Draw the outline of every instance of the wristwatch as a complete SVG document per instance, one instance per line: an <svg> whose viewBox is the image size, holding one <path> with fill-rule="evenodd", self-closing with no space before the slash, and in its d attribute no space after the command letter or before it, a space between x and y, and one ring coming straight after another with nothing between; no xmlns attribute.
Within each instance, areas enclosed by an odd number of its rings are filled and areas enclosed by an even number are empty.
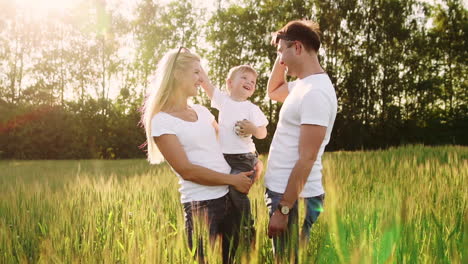
<svg viewBox="0 0 468 264"><path fill-rule="evenodd" d="M280 202L278 205L278 208L281 214L286 215L288 215L290 212L290 208L285 205L282 205Z"/></svg>

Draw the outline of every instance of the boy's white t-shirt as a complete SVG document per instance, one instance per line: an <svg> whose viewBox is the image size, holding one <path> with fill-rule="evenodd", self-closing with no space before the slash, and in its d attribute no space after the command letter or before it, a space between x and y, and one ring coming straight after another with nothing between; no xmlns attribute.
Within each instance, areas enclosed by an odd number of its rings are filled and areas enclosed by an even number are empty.
<svg viewBox="0 0 468 264"><path fill-rule="evenodd" d="M253 123L256 127L265 126L269 123L267 119L259 107L247 100L243 101L236 101L231 99L229 95L215 88L213 92L213 98L212 96L211 106L219 110L219 116L218 120L219 124L219 134L222 152L226 154L235 154L255 152L256 148L251 136L247 137L240 137L235 132L235 126L236 122L246 119Z"/></svg>
<svg viewBox="0 0 468 264"><path fill-rule="evenodd" d="M324 193L322 182L322 167L321 158L325 148L329 141L333 127L337 111L337 100L335 90L331 81L327 74L318 74L316 75L311 75L303 79L292 82L288 84L289 93L280 111L279 120L270 148L267 170L265 176L265 186L272 191L280 193L284 193L292 170L299 158L299 146L300 126L303 124L311 124L327 127L326 134L320 148L315 162L300 197L312 197L320 195Z"/></svg>
<svg viewBox="0 0 468 264"><path fill-rule="evenodd" d="M160 112L153 117L151 125L151 132L153 137L157 137L166 134L171 134L176 135L186 153L188 160L193 164L201 166L222 173L229 174L231 168L225 160L216 137L215 129L212 124L214 120L214 116L204 107L200 105L193 105L192 108L197 112L198 120L194 122L185 121L164 112ZM182 203L194 201L201 201L219 198L228 193L228 185L208 186L199 184L191 181L185 180L174 170L179 179L181 199Z"/></svg>

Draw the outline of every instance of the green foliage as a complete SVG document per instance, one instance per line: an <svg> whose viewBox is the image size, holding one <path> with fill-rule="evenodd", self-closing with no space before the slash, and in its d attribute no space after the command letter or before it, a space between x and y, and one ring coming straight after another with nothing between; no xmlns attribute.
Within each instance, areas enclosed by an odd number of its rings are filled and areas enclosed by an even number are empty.
<svg viewBox="0 0 468 264"><path fill-rule="evenodd" d="M48 105L22 107L9 104L0 104L0 108L6 115L0 128L1 158L18 159L74 159L103 158L107 159L144 157L144 152L138 147L145 142L145 137L139 126L140 114L136 105L132 105L128 108L121 108L116 104L111 105L109 101L90 99L82 103L69 103L64 106L46 106Z"/></svg>
<svg viewBox="0 0 468 264"><path fill-rule="evenodd" d="M339 109L329 150L377 149L408 143L467 145L468 92L467 41L468 24L466 4L459 0L443 0L434 5L416 0L365 0L317 1L275 0L227 2L217 1L217 8L210 13L190 1L169 1L137 0L131 15L126 14L126 1L97 1L81 0L66 12L51 12L47 18L38 19L27 15L28 9L16 9L17 2L0 1L0 9L5 11L0 23L0 157L39 158L56 157L66 143L56 147L47 144L69 140L68 145L79 149L64 151L62 158L104 157L109 158L140 157L141 153L135 148L142 143L143 131L137 126L138 110L148 90L148 80L154 72L157 62L167 50L183 45L207 59L210 77L217 86L223 87L229 68L241 64L251 64L259 73L256 91L250 99L262 109L269 121L267 138L256 142L259 152L267 152L276 127L281 104L267 99L266 89L269 73L276 57L275 48L269 44L270 34L294 19L311 18L319 23L323 34L320 61L335 85L339 103ZM53 109L33 125L29 124L15 125L16 133L4 132L18 117L46 108ZM45 140L40 150L34 144L18 143L22 150L16 150L14 144L18 139L28 142ZM61 136L46 131L55 127L80 138ZM208 98L201 91L194 101L209 106ZM21 139L33 135L38 139Z"/></svg>

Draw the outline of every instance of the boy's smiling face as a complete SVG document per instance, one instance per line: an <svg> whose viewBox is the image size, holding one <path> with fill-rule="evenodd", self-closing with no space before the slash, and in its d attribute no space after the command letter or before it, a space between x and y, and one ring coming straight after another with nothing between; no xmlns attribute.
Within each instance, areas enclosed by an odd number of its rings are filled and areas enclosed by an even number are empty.
<svg viewBox="0 0 468 264"><path fill-rule="evenodd" d="M243 101L248 99L254 93L256 84L256 80L257 76L254 73L247 71L243 72L239 72L235 74L232 78L227 80L227 87L230 92L231 98L237 101Z"/></svg>

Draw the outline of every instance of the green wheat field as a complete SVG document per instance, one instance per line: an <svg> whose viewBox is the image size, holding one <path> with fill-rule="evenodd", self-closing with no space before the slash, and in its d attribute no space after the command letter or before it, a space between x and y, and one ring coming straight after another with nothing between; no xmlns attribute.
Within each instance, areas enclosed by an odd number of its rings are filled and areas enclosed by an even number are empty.
<svg viewBox="0 0 468 264"><path fill-rule="evenodd" d="M179 199L177 178L167 165L151 166L144 160L84 160L80 161L0 161L0 263L195 263L187 247L184 232L183 211ZM468 190L468 147L449 146L431 147L416 145L376 151L325 153L323 162L326 197L324 211L312 231L310 242L300 248L300 263L468 263L468 212L467 208ZM268 220L264 197L264 188L260 179L251 189L250 196L258 230L255 249L248 255L239 256L239 263L273 263L271 243L266 234ZM209 263L220 263L219 245L207 250Z"/></svg>

